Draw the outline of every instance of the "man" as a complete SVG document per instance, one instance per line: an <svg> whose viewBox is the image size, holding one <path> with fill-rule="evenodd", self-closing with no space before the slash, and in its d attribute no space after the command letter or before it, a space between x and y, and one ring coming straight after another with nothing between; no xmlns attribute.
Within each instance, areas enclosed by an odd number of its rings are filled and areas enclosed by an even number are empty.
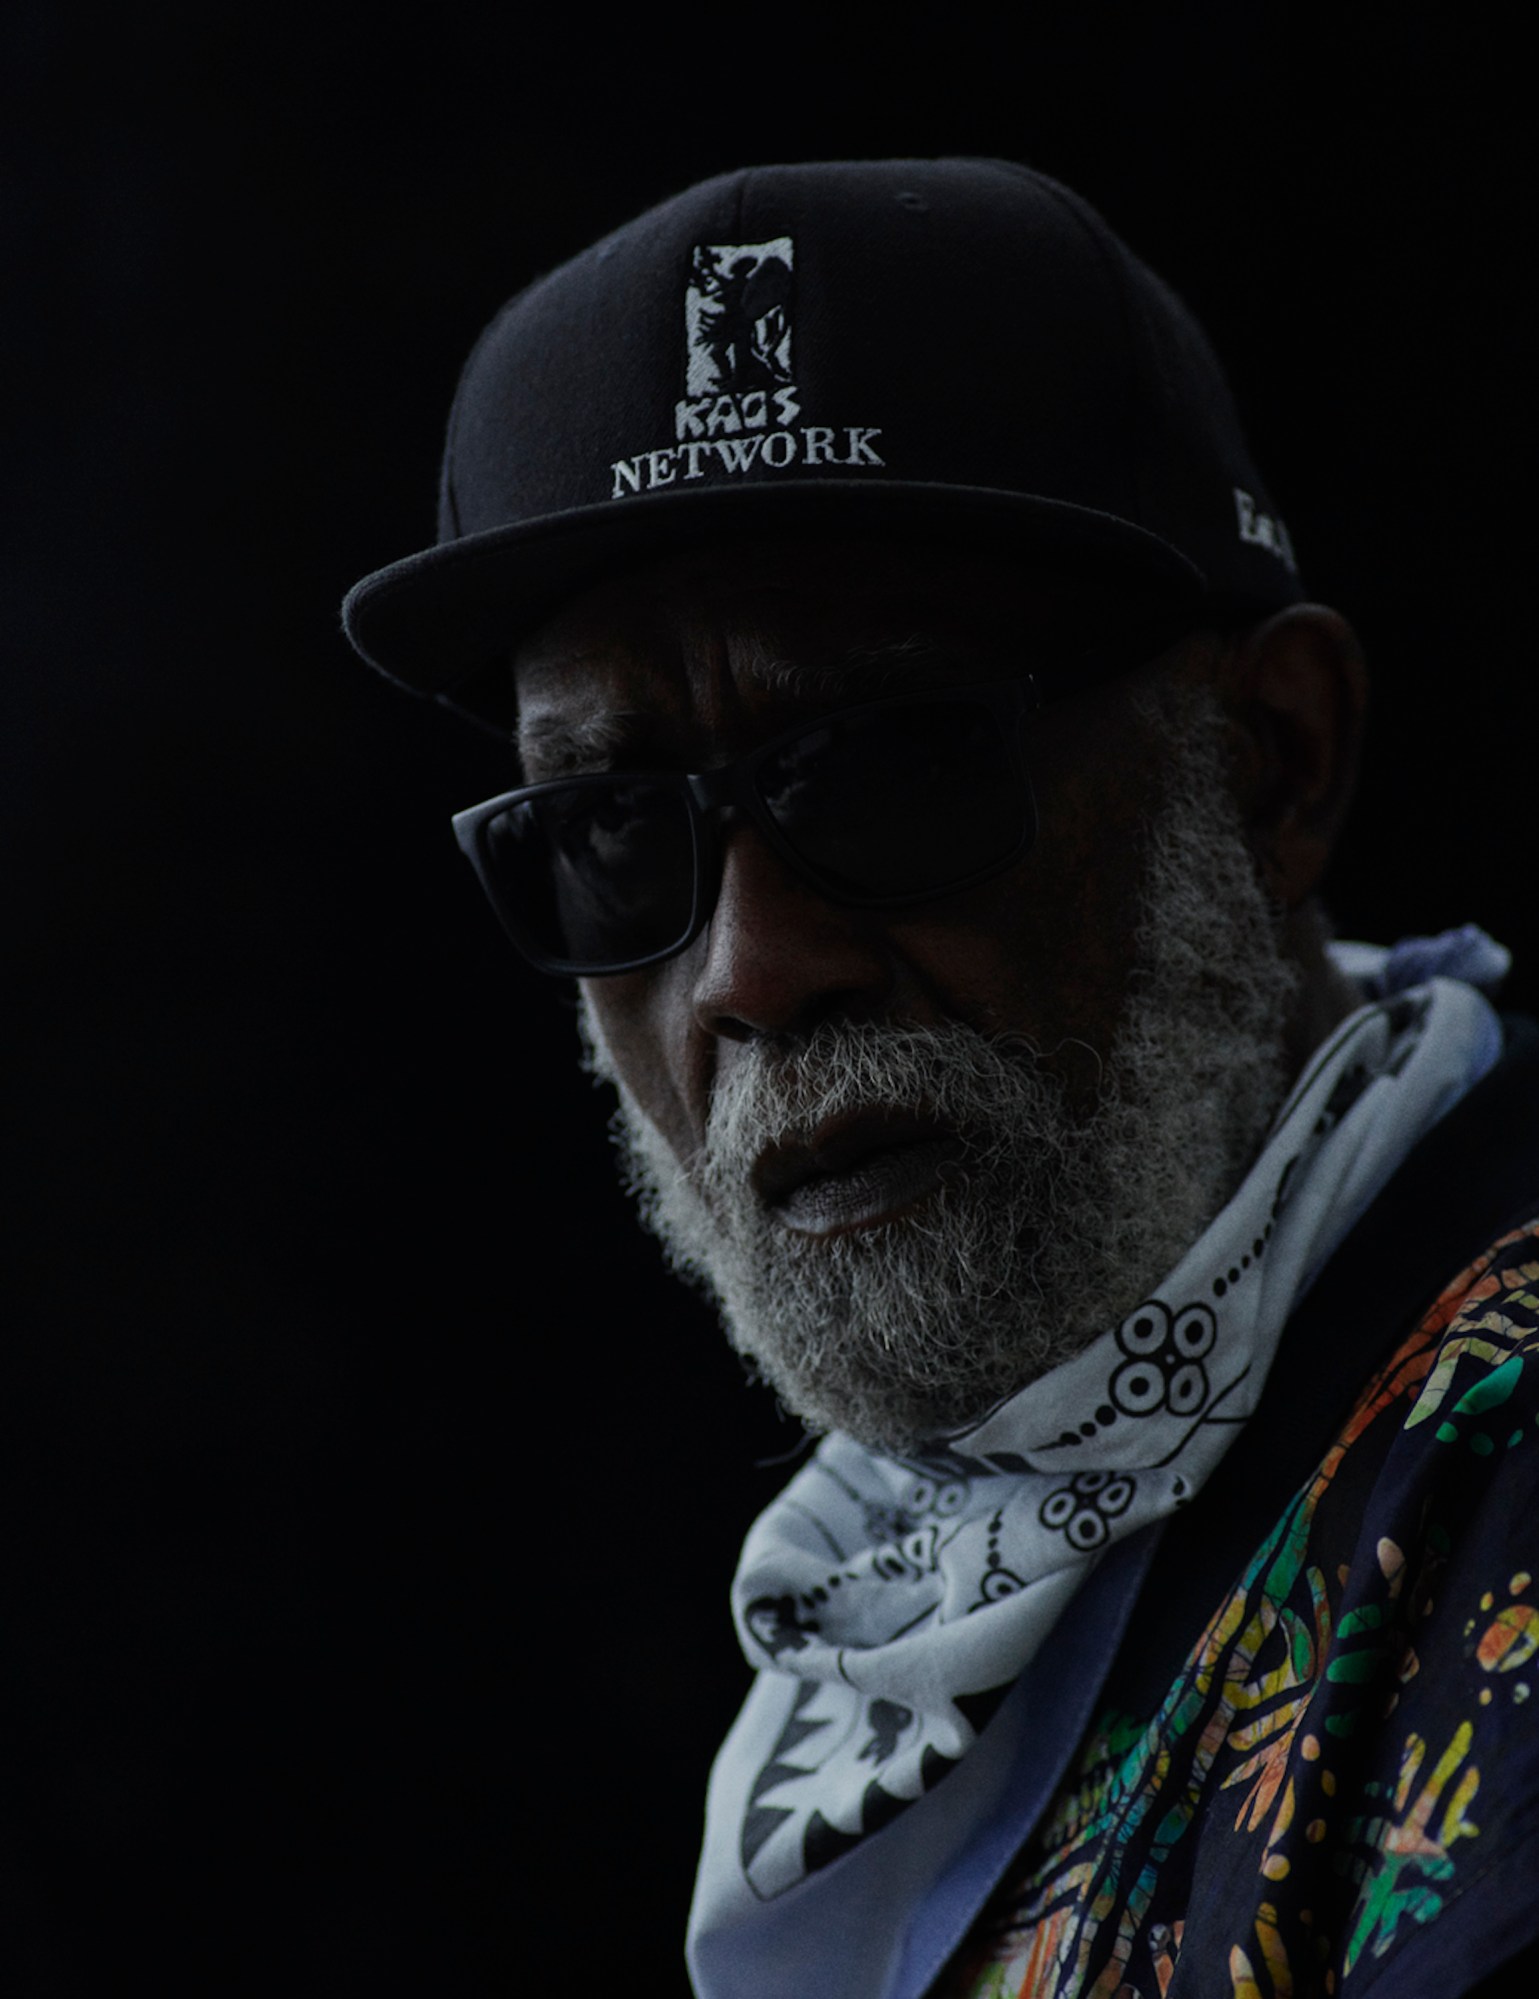
<svg viewBox="0 0 1539 1999"><path fill-rule="evenodd" d="M765 168L711 180L635 221L514 299L471 356L450 425L438 547L365 580L345 607L354 644L389 674L515 736L520 785L457 820L461 840L517 945L540 971L579 979L588 1062L616 1086L629 1178L675 1265L718 1299L729 1336L822 1442L747 1538L733 1603L756 1683L713 1777L688 1952L702 1995L827 1995L1467 1992L1508 1974L1539 1931L1539 1619L1533 1497L1539 1450L1539 1057L1533 1032L1488 1005L1506 954L1473 929L1388 950L1333 945L1315 893L1349 800L1366 693L1361 656L1343 619L1305 601L1289 536L1249 456L1217 364L1187 311L1076 196L1005 162L907 161Z"/></svg>

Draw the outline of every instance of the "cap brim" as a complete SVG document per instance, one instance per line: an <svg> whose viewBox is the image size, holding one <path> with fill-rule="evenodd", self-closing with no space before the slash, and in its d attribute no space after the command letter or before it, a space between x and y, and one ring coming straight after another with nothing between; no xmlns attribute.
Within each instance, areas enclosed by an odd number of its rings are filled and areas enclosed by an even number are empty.
<svg viewBox="0 0 1539 1999"><path fill-rule="evenodd" d="M574 592L599 576L695 540L755 533L894 534L1056 557L1179 602L1200 603L1206 583L1201 571L1170 543L1118 517L1071 504L982 488L907 483L798 480L696 492L670 491L564 512L474 534L408 557L365 577L346 595L342 618L347 636L365 661L396 682L502 734L517 721L508 657L514 646Z"/></svg>

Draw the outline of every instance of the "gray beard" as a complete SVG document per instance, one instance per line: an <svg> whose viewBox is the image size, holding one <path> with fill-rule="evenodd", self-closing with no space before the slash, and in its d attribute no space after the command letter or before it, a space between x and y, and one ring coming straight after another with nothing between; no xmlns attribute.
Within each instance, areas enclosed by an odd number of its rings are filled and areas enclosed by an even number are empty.
<svg viewBox="0 0 1539 1999"><path fill-rule="evenodd" d="M1157 1287L1231 1197L1252 1162L1289 1080L1283 1045L1298 975L1279 947L1276 916L1261 890L1228 784L1219 713L1209 698L1165 686L1150 699L1147 718L1168 742L1167 791L1149 830L1133 974L1118 1028L1089 1101L1074 1102L1056 1060L1015 1035L987 1035L972 1027L824 1021L805 1039L748 1044L715 1088L703 1150L686 1171L614 1072L585 1001L580 1013L589 1067L620 1091L613 1127L626 1183L675 1271L714 1299L731 1342L810 1431L842 1430L872 1448L901 1453L976 1422L999 1402L1075 1355ZM752 1192L749 1170L767 1145L807 1135L829 1116L869 1107L929 1110L961 1134L965 1151L930 1198L892 1221L834 1237L803 1236L780 1225Z"/></svg>

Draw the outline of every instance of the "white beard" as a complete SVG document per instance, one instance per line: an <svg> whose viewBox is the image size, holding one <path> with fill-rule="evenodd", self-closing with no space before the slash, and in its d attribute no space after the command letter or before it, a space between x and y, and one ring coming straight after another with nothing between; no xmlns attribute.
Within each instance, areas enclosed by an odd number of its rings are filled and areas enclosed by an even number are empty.
<svg viewBox="0 0 1539 1999"><path fill-rule="evenodd" d="M1072 1108L1061 1075L1020 1036L984 1034L961 1023L938 1027L824 1021L805 1040L748 1045L714 1092L703 1151L687 1172L614 1072L584 998L581 1016L589 1066L620 1090L614 1128L627 1183L674 1269L717 1301L730 1340L810 1430L840 1429L871 1447L899 1453L975 1421L998 1402L1074 1355L1155 1287L1231 1196L1252 1160L1289 1081L1283 1045L1298 974L1282 953L1228 785L1218 712L1209 698L1162 688L1148 705L1149 722L1168 738L1165 799L1149 830L1134 976L1090 1107ZM842 1110L926 1108L960 1133L965 1151L929 1200L889 1222L833 1237L801 1235L779 1224L753 1193L748 1173L766 1145L802 1136Z"/></svg>

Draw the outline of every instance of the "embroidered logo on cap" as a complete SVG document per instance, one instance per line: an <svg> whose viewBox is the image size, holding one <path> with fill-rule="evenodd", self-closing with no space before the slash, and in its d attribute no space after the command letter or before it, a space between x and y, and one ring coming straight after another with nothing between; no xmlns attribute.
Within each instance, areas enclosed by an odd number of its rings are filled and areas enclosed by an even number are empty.
<svg viewBox="0 0 1539 1999"><path fill-rule="evenodd" d="M706 411L699 406L722 395L763 397L774 391L794 417L796 410L791 364L791 282L794 254L792 239L783 236L759 245L696 245L685 300L688 399L677 406L676 421L679 436L696 435Z"/></svg>
<svg viewBox="0 0 1539 1999"><path fill-rule="evenodd" d="M1252 495L1236 486L1233 491L1236 508L1239 539L1243 542L1262 547L1278 558L1291 573L1297 575L1297 564L1288 530L1280 517L1261 511Z"/></svg>
<svg viewBox="0 0 1539 1999"><path fill-rule="evenodd" d="M674 405L675 444L611 462L612 499L675 484L766 469L883 467L886 462L874 446L879 427L801 424L802 406L793 371L792 294L794 242L785 236L750 244L702 244L694 246L684 301L685 393Z"/></svg>

